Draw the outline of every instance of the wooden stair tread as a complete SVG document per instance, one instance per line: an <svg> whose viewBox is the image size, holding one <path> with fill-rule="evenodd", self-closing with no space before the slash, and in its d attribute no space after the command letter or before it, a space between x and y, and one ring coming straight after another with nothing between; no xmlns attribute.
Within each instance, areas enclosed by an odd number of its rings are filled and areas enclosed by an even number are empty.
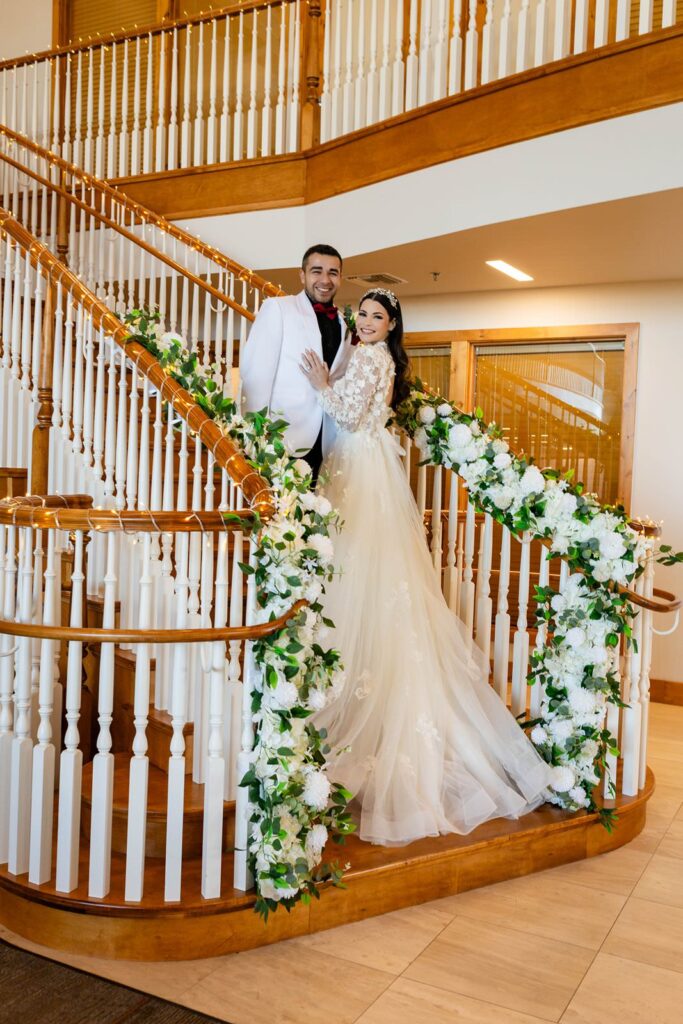
<svg viewBox="0 0 683 1024"><path fill-rule="evenodd" d="M168 775L150 763L149 768L147 814L149 818L166 818ZM113 795L114 813L127 813L129 789L130 759L117 753L115 760ZM193 782L190 775L185 775L184 810L186 820L203 815L204 792L203 785ZM93 761L83 766L82 789L83 802L89 806L92 801L92 785ZM230 802L229 807L235 806Z"/></svg>

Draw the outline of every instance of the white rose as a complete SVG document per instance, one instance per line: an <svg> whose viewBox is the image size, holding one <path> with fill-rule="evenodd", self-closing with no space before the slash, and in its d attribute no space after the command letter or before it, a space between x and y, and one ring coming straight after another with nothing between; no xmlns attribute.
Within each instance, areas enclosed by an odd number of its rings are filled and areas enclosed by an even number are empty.
<svg viewBox="0 0 683 1024"><path fill-rule="evenodd" d="M611 577L611 570L608 562L604 561L597 561L591 570L594 578L597 582L607 582Z"/></svg>
<svg viewBox="0 0 683 1024"><path fill-rule="evenodd" d="M526 469L521 479L520 484L521 490L524 495L528 495L543 492L545 485L545 479L540 471L536 466L532 465Z"/></svg>
<svg viewBox="0 0 683 1024"><path fill-rule="evenodd" d="M578 648L582 646L586 639L585 631L579 627L573 627L565 634L565 641L571 648Z"/></svg>
<svg viewBox="0 0 683 1024"><path fill-rule="evenodd" d="M626 552L626 546L620 534L616 533L609 533L600 538L600 553L603 559L618 559Z"/></svg>
<svg viewBox="0 0 683 1024"><path fill-rule="evenodd" d="M274 883L271 879L267 878L259 880L258 885L260 894L263 898L275 900L280 900L290 898L296 896L298 890L291 887L276 887Z"/></svg>
<svg viewBox="0 0 683 1024"><path fill-rule="evenodd" d="M428 438L424 427L419 427L415 432L413 439L415 444L421 452L426 452L428 445Z"/></svg>
<svg viewBox="0 0 683 1024"><path fill-rule="evenodd" d="M492 488L490 492L489 491L492 500L496 507L502 510L509 508L513 501L514 495L510 488Z"/></svg>
<svg viewBox="0 0 683 1024"><path fill-rule="evenodd" d="M314 511L318 513L322 516L328 515L332 510L332 506L328 499L311 491L306 491L299 495L299 501L304 508L310 511Z"/></svg>
<svg viewBox="0 0 683 1024"><path fill-rule="evenodd" d="M433 423L436 417L436 411L430 406L421 406L418 412L418 418L421 423L427 425Z"/></svg>
<svg viewBox="0 0 683 1024"><path fill-rule="evenodd" d="M550 770L550 785L556 792L565 793L574 787L575 781L575 774L571 768L567 766L553 766Z"/></svg>
<svg viewBox="0 0 683 1024"><path fill-rule="evenodd" d="M292 465L292 469L302 477L306 477L311 475L311 468L305 460L301 459L296 459Z"/></svg>
<svg viewBox="0 0 683 1024"><path fill-rule="evenodd" d="M540 725L536 725L532 730L530 736L532 742L537 745L542 745L546 743L548 739L547 733Z"/></svg>
<svg viewBox="0 0 683 1024"><path fill-rule="evenodd" d="M449 403L445 402L437 407L436 411L439 416L443 417L447 417L451 415L453 411L452 407Z"/></svg>
<svg viewBox="0 0 683 1024"><path fill-rule="evenodd" d="M571 691L568 696L568 701L571 708L577 715L585 715L596 711L596 703L595 698L592 693L582 688L578 688Z"/></svg>
<svg viewBox="0 0 683 1024"><path fill-rule="evenodd" d="M563 493L560 502L560 508L563 514L567 516L573 515L577 508L577 500L576 496L570 493Z"/></svg>
<svg viewBox="0 0 683 1024"><path fill-rule="evenodd" d="M502 469L506 468L511 465L512 460L510 455L506 452L502 452L494 456L493 464L496 469Z"/></svg>
<svg viewBox="0 0 683 1024"><path fill-rule="evenodd" d="M302 795L303 801L309 806L316 810L322 811L326 809L329 797L331 787L330 782L326 774L322 771L313 770L307 774Z"/></svg>
<svg viewBox="0 0 683 1024"><path fill-rule="evenodd" d="M505 453L509 451L509 447L508 443L504 440L500 438L495 438L492 443L493 450L496 455Z"/></svg>
<svg viewBox="0 0 683 1024"><path fill-rule="evenodd" d="M587 739L584 743L581 749L581 758L590 762L594 761L598 753L599 747L598 742L592 739Z"/></svg>

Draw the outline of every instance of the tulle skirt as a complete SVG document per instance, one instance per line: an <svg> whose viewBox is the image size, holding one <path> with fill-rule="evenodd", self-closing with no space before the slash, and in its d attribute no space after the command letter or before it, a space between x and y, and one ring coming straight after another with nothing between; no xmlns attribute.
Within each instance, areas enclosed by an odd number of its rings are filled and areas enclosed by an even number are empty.
<svg viewBox="0 0 683 1024"><path fill-rule="evenodd" d="M327 728L331 751L329 777L344 784L357 798L360 838L376 844L401 845L422 837L452 832L464 834L495 817L519 818L543 802L549 769L490 685L482 654L444 601L426 543L422 523L392 435L384 430L378 435L341 432L323 467L321 490L342 515L343 529L335 539L335 562L343 574L326 588L325 613L335 622L334 644L341 652L347 680L341 695L315 717L316 726Z"/></svg>

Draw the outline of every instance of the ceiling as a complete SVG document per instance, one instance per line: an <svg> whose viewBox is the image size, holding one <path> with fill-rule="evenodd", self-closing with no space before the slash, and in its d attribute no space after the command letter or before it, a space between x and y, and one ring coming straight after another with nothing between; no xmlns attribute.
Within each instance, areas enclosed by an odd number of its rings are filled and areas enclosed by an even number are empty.
<svg viewBox="0 0 683 1024"><path fill-rule="evenodd" d="M683 279L683 188L604 203L592 205L487 226L352 256L344 261L344 275L385 272L407 280L393 289L401 296L657 280ZM259 273L291 292L301 288L296 268L259 268ZM518 283L486 265L485 260L503 259L533 276L534 282ZM365 286L345 282L339 296L351 301L363 291Z"/></svg>

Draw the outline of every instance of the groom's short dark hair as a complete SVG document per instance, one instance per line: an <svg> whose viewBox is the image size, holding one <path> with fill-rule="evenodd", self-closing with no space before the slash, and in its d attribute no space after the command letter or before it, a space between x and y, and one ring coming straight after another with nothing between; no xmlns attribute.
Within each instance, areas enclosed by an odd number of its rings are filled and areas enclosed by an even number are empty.
<svg viewBox="0 0 683 1024"><path fill-rule="evenodd" d="M343 262L340 254L333 246L323 243L319 244L315 244L307 249L303 256L301 266L304 271L306 268L308 259L315 253L331 256L338 258L341 266Z"/></svg>

